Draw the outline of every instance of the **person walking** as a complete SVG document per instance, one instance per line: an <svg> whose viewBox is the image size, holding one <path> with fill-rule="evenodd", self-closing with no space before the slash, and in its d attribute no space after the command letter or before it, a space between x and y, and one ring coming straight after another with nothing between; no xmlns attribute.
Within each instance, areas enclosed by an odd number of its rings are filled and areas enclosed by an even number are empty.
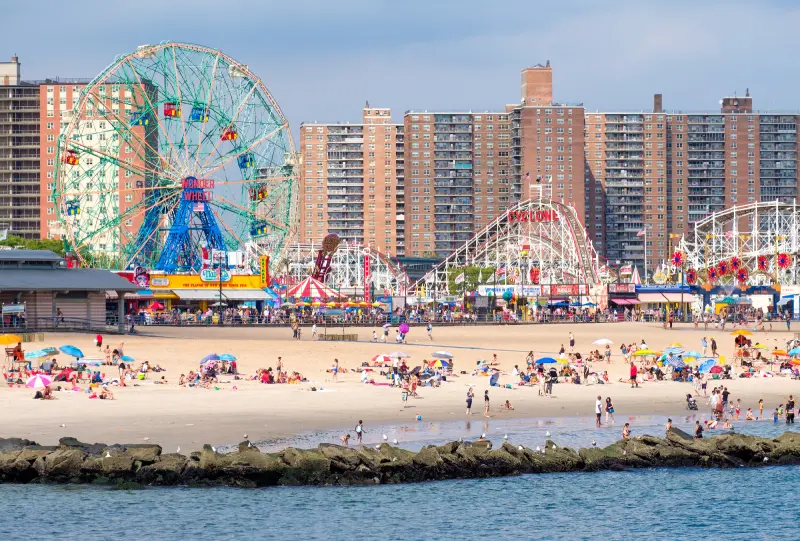
<svg viewBox="0 0 800 541"><path fill-rule="evenodd" d="M338 358L334 360L334 365L332 368L332 373L333 381L336 382L338 381L339 363Z"/></svg>
<svg viewBox="0 0 800 541"><path fill-rule="evenodd" d="M427 332L430 340L432 341L432 331L433 329L432 324L430 321L427 326Z"/></svg>
<svg viewBox="0 0 800 541"><path fill-rule="evenodd" d="M601 421L603 408L602 397L598 395L596 401L595 407L596 421L596 427L600 428L602 424Z"/></svg>
<svg viewBox="0 0 800 541"><path fill-rule="evenodd" d="M466 401L467 406L466 413L468 415L472 415L471 411L472 403L474 396L474 391L472 387L469 387L467 392Z"/></svg>
<svg viewBox="0 0 800 541"><path fill-rule="evenodd" d="M630 378L631 388L637 387L638 389L637 373L637 369L633 360L630 363Z"/></svg>
<svg viewBox="0 0 800 541"><path fill-rule="evenodd" d="M786 424L794 424L795 416L795 402L793 398L793 395L789 395L789 397L786 403Z"/></svg>
<svg viewBox="0 0 800 541"><path fill-rule="evenodd" d="M312 326L312 340L316 339L317 335L317 326L315 322Z"/></svg>
<svg viewBox="0 0 800 541"><path fill-rule="evenodd" d="M605 404L606 420L606 424L609 425L609 418L612 425L614 422L614 409L613 404L610 397L606 397Z"/></svg>
<svg viewBox="0 0 800 541"><path fill-rule="evenodd" d="M363 425L363 421L359 419L358 423L355 428L356 436L358 444L362 443L364 430Z"/></svg>
<svg viewBox="0 0 800 541"><path fill-rule="evenodd" d="M715 338L712 337L710 345L711 345L711 349L712 355L713 357L717 357L717 344Z"/></svg>
<svg viewBox="0 0 800 541"><path fill-rule="evenodd" d="M699 420L697 420L695 425L694 434L694 439L702 439L703 437L703 428Z"/></svg>
<svg viewBox="0 0 800 541"><path fill-rule="evenodd" d="M574 352L575 343L575 339L573 334L571 331L569 334L569 341L570 351L571 353Z"/></svg>
<svg viewBox="0 0 800 541"><path fill-rule="evenodd" d="M484 417L489 417L490 402L489 395L489 391L485 389L485 397L484 395L485 406Z"/></svg>
<svg viewBox="0 0 800 541"><path fill-rule="evenodd" d="M702 355L704 358L707 354L708 342L706 337L704 336L701 340L702 351Z"/></svg>

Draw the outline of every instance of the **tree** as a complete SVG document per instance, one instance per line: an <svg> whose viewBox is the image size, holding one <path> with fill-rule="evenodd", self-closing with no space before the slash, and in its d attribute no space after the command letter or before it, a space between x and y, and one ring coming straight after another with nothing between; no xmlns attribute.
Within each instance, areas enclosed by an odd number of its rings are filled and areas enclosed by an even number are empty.
<svg viewBox="0 0 800 541"><path fill-rule="evenodd" d="M34 250L47 250L52 251L63 257L65 253L64 245L62 241L49 239L27 239L17 236L10 236L0 242L0 246L6 246L14 248L20 248Z"/></svg>
<svg viewBox="0 0 800 541"><path fill-rule="evenodd" d="M495 267L467 266L453 269L448 272L448 292L452 294L459 294L465 291L470 291L477 290L479 285L494 284L494 277ZM464 272L465 281L459 284L455 284L456 278L462 274Z"/></svg>

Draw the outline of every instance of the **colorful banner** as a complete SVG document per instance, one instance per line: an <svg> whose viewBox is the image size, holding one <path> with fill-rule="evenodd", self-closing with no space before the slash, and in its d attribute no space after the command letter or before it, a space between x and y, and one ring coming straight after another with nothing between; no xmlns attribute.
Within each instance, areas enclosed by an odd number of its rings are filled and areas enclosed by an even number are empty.
<svg viewBox="0 0 800 541"><path fill-rule="evenodd" d="M151 278L151 289L155 291L161 289L219 289L219 283L217 279L215 270L207 270L214 275L216 281L203 281L199 275L165 275ZM228 289L255 289L264 290L261 286L261 277L257 275L231 275L229 280L223 282L223 290Z"/></svg>
<svg viewBox="0 0 800 541"><path fill-rule="evenodd" d="M364 301L368 303L370 302L370 259L368 254L364 254L364 277L363 281L364 287Z"/></svg>
<svg viewBox="0 0 800 541"><path fill-rule="evenodd" d="M259 265L261 285L263 287L268 287L270 282L269 269L269 256L264 255L259 258Z"/></svg>
<svg viewBox="0 0 800 541"><path fill-rule="evenodd" d="M631 283L617 283L613 284L608 284L608 290L609 294L620 293L635 294L635 284Z"/></svg>

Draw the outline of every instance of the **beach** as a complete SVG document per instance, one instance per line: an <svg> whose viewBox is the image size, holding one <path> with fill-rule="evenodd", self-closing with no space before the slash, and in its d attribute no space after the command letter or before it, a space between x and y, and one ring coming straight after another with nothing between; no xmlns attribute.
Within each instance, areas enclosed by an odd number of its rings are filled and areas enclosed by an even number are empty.
<svg viewBox="0 0 800 541"><path fill-rule="evenodd" d="M645 341L650 348L660 350L677 341L687 349L699 349L702 336L715 337L723 357L734 358L733 329L705 331L686 324L667 331L656 323L616 323L435 327L430 341L424 327L412 327L405 345L394 344L394 329L389 330L389 343L371 343L373 328L349 328L344 332L358 334L359 342L325 342L312 340L310 327L303 328L302 341L293 340L291 330L284 327L233 328L229 327L138 327L136 336L105 336L105 343L114 348L124 341L124 353L136 359L136 367L144 360L167 371L152 373L136 386L112 387L116 400L90 400L85 392L59 391L53 401L32 400L32 389L3 386L0 390L0 437L23 437L48 445L67 435L89 442L145 442L161 444L167 452L196 450L206 443L218 446L232 445L246 437L255 443L319 430L348 432L362 419L368 434L371 426L415 423L418 415L425 421L483 421L483 393L490 389L491 407L489 421L537 418L593 418L595 396L612 396L617 416L685 414L685 394L695 392L689 383L645 382L638 389L617 380L628 378L629 368L619 353L619 344ZM552 398L539 396L537 387L517 387L518 378L510 374L516 364L523 369L527 353L555 356L562 344L568 349L569 332L575 334L575 351L584 354L604 347L591 344L600 337L613 341L611 364L593 363L593 370L609 372L609 385L555 385ZM419 398L410 398L405 408L399 388L361 384L361 364L376 355L400 351L409 354L408 365L412 368L442 349L454 354L456 376L437 388L420 387ZM726 385L733 401L742 399L742 420L748 406L757 411L758 399L764 399L766 417L800 386L788 377L710 381L708 386ZM180 376L198 368L200 359L211 353L236 355L241 379L221 374L220 383L208 389L179 387ZM280 355L288 372L298 371L310 381L299 384L267 385L243 379L260 368L275 367ZM25 345L26 349L69 344L81 348L88 357L101 357L89 334L46 334L44 341ZM470 375L480 360L490 360L496 352L501 371L499 384L511 383L513 388L489 387L488 377ZM772 348L795 336L776 323L774 332L757 332L751 338ZM465 415L465 398L469 384L476 388L472 416ZM339 374L337 383L327 371L336 359L348 372ZM117 374L117 367L101 367L107 376ZM512 411L500 411L506 399L516 408ZM705 400L699 398L700 414L708 413ZM369 376L386 383L376 370ZM61 354L59 361L72 360Z"/></svg>

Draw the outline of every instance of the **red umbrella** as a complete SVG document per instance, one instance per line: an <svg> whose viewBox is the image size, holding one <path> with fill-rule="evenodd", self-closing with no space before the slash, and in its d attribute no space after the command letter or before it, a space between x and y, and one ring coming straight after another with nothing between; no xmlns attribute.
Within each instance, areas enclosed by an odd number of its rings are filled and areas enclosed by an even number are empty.
<svg viewBox="0 0 800 541"><path fill-rule="evenodd" d="M710 373L715 374L719 374L723 372L723 370L721 366L716 365L716 366L711 367L710 372Z"/></svg>
<svg viewBox="0 0 800 541"><path fill-rule="evenodd" d="M63 376L63 381L69 381L70 375L75 371L71 368L66 368L60 372L55 378L57 381L61 381Z"/></svg>
<svg viewBox="0 0 800 541"><path fill-rule="evenodd" d="M296 285L291 287L287 292L286 296L292 298L335 298L340 296L336 291L317 280L312 277L308 277Z"/></svg>
<svg viewBox="0 0 800 541"><path fill-rule="evenodd" d="M163 304L156 301L154 301L149 307L150 310L162 310L166 307Z"/></svg>

